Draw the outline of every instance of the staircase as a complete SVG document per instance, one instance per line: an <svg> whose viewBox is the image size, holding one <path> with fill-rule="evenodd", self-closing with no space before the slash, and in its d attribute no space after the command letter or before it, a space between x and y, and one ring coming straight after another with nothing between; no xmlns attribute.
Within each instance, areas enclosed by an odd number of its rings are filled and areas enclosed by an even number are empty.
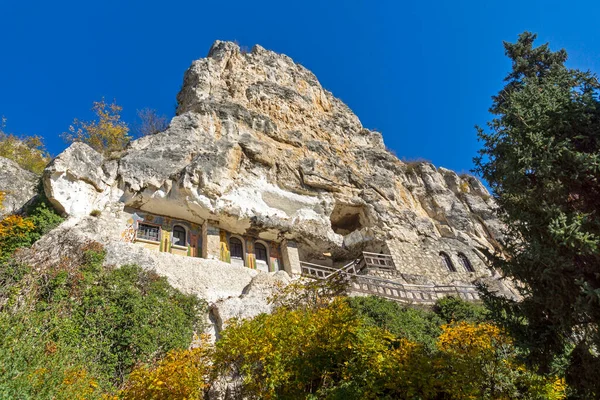
<svg viewBox="0 0 600 400"><path fill-rule="evenodd" d="M327 280L338 274L343 274L349 278L349 293L354 294L361 294L379 296L403 303L431 304L441 298L452 295L468 301L474 301L479 300L479 295L476 287L472 285L419 285L403 283L398 281L401 276L398 272L391 256L381 254L364 252L359 258L340 268L329 267L305 262L300 262L302 276L322 280Z"/></svg>

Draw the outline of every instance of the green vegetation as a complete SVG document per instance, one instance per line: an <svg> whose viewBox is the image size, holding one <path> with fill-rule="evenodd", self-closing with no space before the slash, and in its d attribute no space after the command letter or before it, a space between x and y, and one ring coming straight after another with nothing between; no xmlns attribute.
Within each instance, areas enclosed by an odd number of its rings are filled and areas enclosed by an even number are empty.
<svg viewBox="0 0 600 400"><path fill-rule="evenodd" d="M170 286L165 278L136 266L126 266L116 269L103 267L104 251L98 243L89 242L73 250L73 258L64 258L55 266L37 265L33 268L18 262L19 258L13 256L16 249L29 246L62 221L41 195L28 209L26 216L10 216L0 221L0 348L0 398L45 399L100 398L102 394L114 391L138 362L150 362L160 358L173 349L184 349L189 346L195 331L202 328L199 319L205 304L195 297L183 294Z"/></svg>
<svg viewBox="0 0 600 400"><path fill-rule="evenodd" d="M215 348L213 378L217 376L240 375L243 381L238 397L274 399L318 398L331 399L460 399L468 398L489 399L558 399L564 397L564 383L558 378L547 379L526 369L518 360L518 353L509 336L493 324L462 322L447 324L435 312L405 308L388 300L377 298L337 298L295 307L279 307L270 315L263 314L251 320L231 321ZM458 300L452 300L440 305L440 309L470 309L469 305L463 304Z"/></svg>
<svg viewBox="0 0 600 400"><path fill-rule="evenodd" d="M423 345L426 350L435 351L435 343L441 331L442 325L462 321L472 323L480 323L489 322L486 309L481 305L470 303L454 297L448 297L438 300L432 310L423 309L407 306L378 297L371 296L367 297L352 297L347 299L348 304L363 318L366 323L386 330L398 338L403 338Z"/></svg>
<svg viewBox="0 0 600 400"><path fill-rule="evenodd" d="M17 215L8 216L0 221L0 263L8 259L15 250L22 247L29 247L43 235L61 223L63 219L54 210L47 200L43 192L40 192L31 204L27 208L25 212L25 216Z"/></svg>
<svg viewBox="0 0 600 400"><path fill-rule="evenodd" d="M127 266L117 269L102 267L103 252L97 244L91 243L83 250L85 263L81 265L68 265L64 268L41 272L13 263L8 263L1 276L3 304L0 314L0 334L4 339L0 349L0 359L4 369L0 377L0 393L9 394L11 398L69 398L72 391L64 382L70 374L78 372L77 385L83 379L96 388L89 393L99 394L119 385L138 362L149 362L162 356L172 349L183 349L189 346L194 331L199 328L199 315L203 304L193 296L184 295L170 286L164 278L135 266Z"/></svg>
<svg viewBox="0 0 600 400"><path fill-rule="evenodd" d="M516 43L505 43L506 55L512 60L512 70L505 79L506 85L495 97L490 112L496 116L488 125L488 130L478 129L483 145L480 157L476 159L477 171L487 180L500 207L500 216L507 226L503 257L495 257L494 265L518 283L524 301L514 302L489 295L487 300L495 319L508 328L528 355L529 362L550 372L566 355L568 384L579 391L574 397L589 399L600 397L600 381L597 374L600 369L600 221L600 104L598 97L600 85L595 74L565 67L567 55L564 50L552 52L546 44L534 48L535 35L526 32L521 35Z"/></svg>

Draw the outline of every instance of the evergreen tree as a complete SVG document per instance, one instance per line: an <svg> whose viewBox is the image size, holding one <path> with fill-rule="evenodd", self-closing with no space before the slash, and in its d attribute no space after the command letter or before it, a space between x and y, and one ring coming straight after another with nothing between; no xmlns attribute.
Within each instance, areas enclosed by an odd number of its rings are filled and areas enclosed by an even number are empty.
<svg viewBox="0 0 600 400"><path fill-rule="evenodd" d="M546 44L534 48L535 35L525 31L515 43L504 43L505 53L512 61L512 70L505 79L506 85L494 98L490 112L495 116L488 124L488 129L477 128L483 147L475 161L477 170L489 183L499 205L500 218L507 224L503 257L494 257L495 264L504 274L517 282L523 300L519 302L489 296L487 300L497 314L529 350L529 360L548 371L566 354L567 380L581 398L598 398L600 394L600 354L600 102L598 98L599 83L595 74L565 67L567 53L563 50L552 52Z"/></svg>

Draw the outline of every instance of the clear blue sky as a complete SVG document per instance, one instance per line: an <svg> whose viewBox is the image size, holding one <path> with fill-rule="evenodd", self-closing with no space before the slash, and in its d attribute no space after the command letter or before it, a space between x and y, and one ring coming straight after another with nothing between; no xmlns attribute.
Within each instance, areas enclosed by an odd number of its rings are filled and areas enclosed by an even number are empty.
<svg viewBox="0 0 600 400"><path fill-rule="evenodd" d="M472 167L472 159L479 147L473 125L487 122L490 98L500 87L510 65L503 54L502 40L514 41L520 32L528 30L539 33L539 43L550 42L552 49L566 48L570 56L569 66L600 72L600 1L416 1L412 2L394 1L175 1L4 1L0 2L0 114L8 118L7 131L19 134L37 134L43 136L50 151L56 155L66 146L58 136L67 129L73 118L90 119L92 102L101 98L114 99L124 107L124 120L133 122L136 109L150 107L172 117L184 72L193 60L205 56L214 40L235 40L249 48L257 42L264 47L288 55L314 72L324 87L348 104L366 127L383 132L385 143L403 159L425 158L438 165L464 172Z"/></svg>

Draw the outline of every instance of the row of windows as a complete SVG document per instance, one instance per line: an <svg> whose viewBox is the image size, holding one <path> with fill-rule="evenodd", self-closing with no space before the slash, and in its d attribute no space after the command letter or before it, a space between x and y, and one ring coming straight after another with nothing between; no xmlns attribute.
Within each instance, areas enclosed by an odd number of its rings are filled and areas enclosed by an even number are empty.
<svg viewBox="0 0 600 400"><path fill-rule="evenodd" d="M231 237L229 242L230 246L230 256L233 258L244 259L243 252L243 247L241 241L235 237ZM263 261L268 263L267 252L266 247L262 244L257 242L254 246L256 261Z"/></svg>
<svg viewBox="0 0 600 400"><path fill-rule="evenodd" d="M452 260L448 254L444 252L440 252L440 257L442 258L442 262L446 269L451 272L458 272ZM458 258L467 272L476 272L470 261L463 253L458 253Z"/></svg>
<svg viewBox="0 0 600 400"><path fill-rule="evenodd" d="M137 232L137 238L145 240L160 242L160 229L158 226L141 223L139 222ZM173 240L173 245L183 246L187 246L187 232L185 228L179 225L175 225L172 232Z"/></svg>
<svg viewBox="0 0 600 400"><path fill-rule="evenodd" d="M145 240L160 242L160 227L142 223L138 223L137 238ZM173 242L174 245L185 246L187 245L187 232L185 228L179 225L175 225L172 230ZM232 258L244 259L243 252L243 247L240 239L233 237L230 240L230 254ZM256 260L268 263L268 255L266 247L260 243L255 243L254 247Z"/></svg>

